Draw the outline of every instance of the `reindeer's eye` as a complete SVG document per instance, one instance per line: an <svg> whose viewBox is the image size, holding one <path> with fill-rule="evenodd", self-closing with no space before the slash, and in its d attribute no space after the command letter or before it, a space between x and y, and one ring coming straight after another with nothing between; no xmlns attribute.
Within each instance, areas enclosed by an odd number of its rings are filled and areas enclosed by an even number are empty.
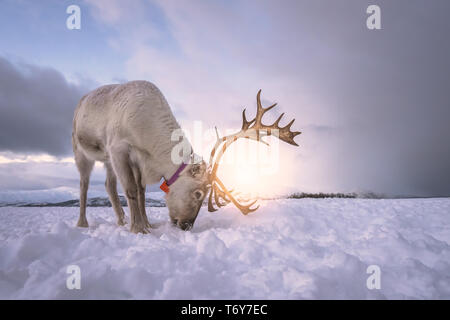
<svg viewBox="0 0 450 320"><path fill-rule="evenodd" d="M203 198L204 194L202 190L195 190L194 192L194 196L197 200L201 200Z"/></svg>

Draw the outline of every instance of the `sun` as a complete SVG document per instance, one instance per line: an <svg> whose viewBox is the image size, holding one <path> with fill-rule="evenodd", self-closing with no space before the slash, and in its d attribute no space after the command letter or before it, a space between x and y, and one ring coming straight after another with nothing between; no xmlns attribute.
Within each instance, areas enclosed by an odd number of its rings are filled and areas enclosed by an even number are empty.
<svg viewBox="0 0 450 320"><path fill-rule="evenodd" d="M274 183L280 176L281 169L279 159L275 159L274 156L278 157L278 154L271 154L268 152L279 151L274 149L271 150L265 145L251 141L237 141L235 146L229 150L227 154L225 154L219 170L218 174L226 186L245 196L250 198L268 195L274 191Z"/></svg>

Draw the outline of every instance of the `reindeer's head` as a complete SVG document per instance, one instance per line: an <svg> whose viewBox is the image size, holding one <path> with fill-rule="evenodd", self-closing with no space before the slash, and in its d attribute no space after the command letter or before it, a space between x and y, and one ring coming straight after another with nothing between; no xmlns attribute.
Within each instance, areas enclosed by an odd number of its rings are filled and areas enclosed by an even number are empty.
<svg viewBox="0 0 450 320"><path fill-rule="evenodd" d="M177 178L175 182L170 185L170 192L167 192L166 201L169 211L170 218L173 224L179 227L183 230L190 230L192 227L198 214L200 208L207 192L207 182L208 184L206 165L204 161L196 164L190 164L181 170L182 172Z"/></svg>

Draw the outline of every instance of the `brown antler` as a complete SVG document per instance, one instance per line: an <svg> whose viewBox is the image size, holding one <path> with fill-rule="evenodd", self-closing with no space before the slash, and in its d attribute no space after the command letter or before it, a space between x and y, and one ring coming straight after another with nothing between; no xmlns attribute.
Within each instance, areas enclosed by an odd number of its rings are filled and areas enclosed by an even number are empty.
<svg viewBox="0 0 450 320"><path fill-rule="evenodd" d="M275 107L276 103L266 108L263 108L260 99L261 89L257 94L257 112L255 117L252 121L247 121L244 108L242 115L243 122L241 130L237 133L220 138L216 128L217 137L217 141L210 155L210 168L209 179L211 184L211 188L208 201L208 211L217 211L213 204L213 196L215 204L219 207L226 205L231 201L245 215L258 209L259 205L255 208L250 207L256 203L256 200L247 205L240 204L226 188L217 175L218 166L221 158L229 146L235 141L240 138L245 138L261 142L267 145L269 144L260 138L273 135L279 138L279 139L292 145L299 146L294 140L294 137L302 133L300 132L291 132L290 129L295 119L291 120L285 127L279 127L279 123L284 114L281 114L275 122L271 125L266 125L262 124L262 118L265 113ZM215 152L222 146L218 153Z"/></svg>

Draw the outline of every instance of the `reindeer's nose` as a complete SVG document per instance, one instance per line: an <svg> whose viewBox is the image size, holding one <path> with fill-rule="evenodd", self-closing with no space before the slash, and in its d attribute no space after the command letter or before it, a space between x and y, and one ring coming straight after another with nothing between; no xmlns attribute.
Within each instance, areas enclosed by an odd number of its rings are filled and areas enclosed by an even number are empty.
<svg viewBox="0 0 450 320"><path fill-rule="evenodd" d="M184 221L186 222L181 222L179 225L179 226L182 230L187 231L191 229L192 229L193 225L193 222L189 221Z"/></svg>

